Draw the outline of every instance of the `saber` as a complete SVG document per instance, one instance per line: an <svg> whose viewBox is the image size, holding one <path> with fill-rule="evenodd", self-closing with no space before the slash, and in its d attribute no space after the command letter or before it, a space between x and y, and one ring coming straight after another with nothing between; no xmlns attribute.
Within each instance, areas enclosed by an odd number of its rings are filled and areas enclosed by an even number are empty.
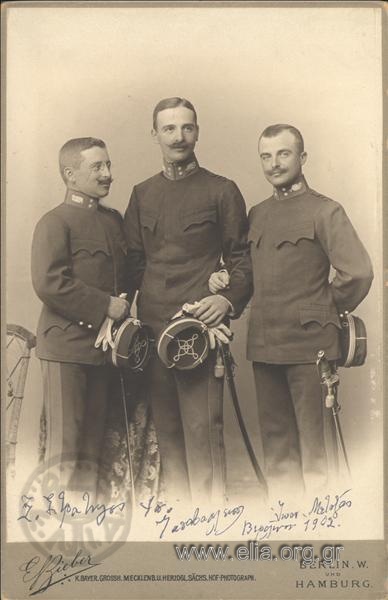
<svg viewBox="0 0 388 600"><path fill-rule="evenodd" d="M128 459L129 468L131 480L131 491L132 511L132 515L135 511L136 505L136 499L134 477L134 471L130 447L130 440L128 422L128 417L126 403L126 395L124 378L123 374L122 369L119 369L122 398L123 404L124 416L126 432L127 443Z"/></svg>
<svg viewBox="0 0 388 600"><path fill-rule="evenodd" d="M223 363L225 367L225 374L229 387L235 412L242 435L251 463L257 478L264 490L266 498L268 495L268 487L262 471L258 463L244 423L239 403L234 379L233 364L233 359L228 345L218 340L218 344L221 354Z"/></svg>
<svg viewBox="0 0 388 600"><path fill-rule="evenodd" d="M345 447L342 431L338 415L339 409L340 411L340 407L338 404L335 406L333 406L332 411L333 416L337 434L339 445L341 449L344 459L349 477L351 477L351 472L347 454Z"/></svg>
<svg viewBox="0 0 388 600"><path fill-rule="evenodd" d="M322 386L326 386L327 392L325 398L325 404L327 408L331 408L333 418L338 442L337 451L339 446L342 453L349 477L351 477L351 472L339 418L340 404L339 406L337 395L337 390L339 383L339 377L335 369L334 373L322 349L318 353L318 358L316 362Z"/></svg>

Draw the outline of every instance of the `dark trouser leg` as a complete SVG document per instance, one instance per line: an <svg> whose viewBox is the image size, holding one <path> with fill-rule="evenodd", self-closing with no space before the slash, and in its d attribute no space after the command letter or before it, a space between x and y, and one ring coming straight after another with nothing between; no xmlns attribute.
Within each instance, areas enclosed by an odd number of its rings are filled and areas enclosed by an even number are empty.
<svg viewBox="0 0 388 600"><path fill-rule="evenodd" d="M47 435L46 460L55 459L66 461L66 469L61 472L61 486L65 489L80 491L88 491L94 496L96 492L99 460L102 447L112 366L92 366L41 360L44 386L44 399L47 417ZM82 463L86 458L88 463Z"/></svg>
<svg viewBox="0 0 388 600"><path fill-rule="evenodd" d="M225 494L225 453L223 437L223 380L214 377L214 367L215 355L211 353L206 363L190 371L177 371L175 375L176 379L183 425L192 501L202 500L206 501L222 502Z"/></svg>
<svg viewBox="0 0 388 600"><path fill-rule="evenodd" d="M171 499L181 498L196 501L202 497L205 501L223 499L225 483L225 457L223 439L222 393L223 385L222 381L215 378L213 372L213 356L205 364L190 371L167 370L156 358L152 360L149 373L149 393L156 432L160 450L162 469L167 493Z"/></svg>
<svg viewBox="0 0 388 600"><path fill-rule="evenodd" d="M325 411L320 382L315 364L302 364L300 365L288 365L287 370L287 379L294 406L299 433L300 447L304 480L307 490L313 491L326 488L328 476L328 466L324 432Z"/></svg>
<svg viewBox="0 0 388 600"><path fill-rule="evenodd" d="M148 384L147 388L160 452L162 472L167 498L172 501L179 499L186 501L190 500L190 495L186 457L185 444L178 397L174 375L171 371L164 367L157 357L152 357L148 369Z"/></svg>
<svg viewBox="0 0 388 600"><path fill-rule="evenodd" d="M91 485L85 489L95 489L98 479L107 417L109 399L115 392L117 394L118 370L110 365L96 366L87 366L87 392L82 430L81 440L79 448L79 460L78 465L71 482L75 489L82 489L82 486ZM82 467L82 460L86 461L86 468L90 467L90 472L85 473L85 471Z"/></svg>
<svg viewBox="0 0 388 600"><path fill-rule="evenodd" d="M264 455L266 476L271 495L294 490L298 492L303 491L303 482L298 433L293 405L288 386L286 374L286 367L282 365L273 365L253 362L253 368L258 404L259 423L261 432Z"/></svg>

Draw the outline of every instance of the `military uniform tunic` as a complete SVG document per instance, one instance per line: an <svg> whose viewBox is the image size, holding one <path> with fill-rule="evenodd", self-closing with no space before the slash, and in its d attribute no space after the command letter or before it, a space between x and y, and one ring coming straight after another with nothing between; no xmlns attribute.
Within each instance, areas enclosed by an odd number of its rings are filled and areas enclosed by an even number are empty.
<svg viewBox="0 0 388 600"><path fill-rule="evenodd" d="M167 165L165 170L135 187L124 219L127 238L131 274L135 279L139 292L137 304L139 318L153 328L156 336L184 303L197 301L209 295L208 282L210 274L217 269L222 258L231 274L230 289L222 293L230 302L236 317L241 313L251 294L251 269L246 239L247 221L244 201L236 185L232 181L200 168L194 158L184 165ZM222 494L224 482L224 451L222 433L222 383L213 376L213 355L206 364L189 371L167 370L157 357L150 365L149 392L153 416L160 447L162 467L169 491L180 497L191 494L193 499L203 494L208 498L215 494Z"/></svg>
<svg viewBox="0 0 388 600"><path fill-rule="evenodd" d="M370 258L341 205L309 188L303 177L290 188L276 191L271 197L252 208L249 214L249 239L254 277L254 291L248 329L247 356L254 364L260 418L268 478L280 481L284 479L301 483L302 472L305 480L314 479L324 485L327 470L322 427L323 419L320 387L315 365L318 351L323 349L329 360L339 359L339 312L356 308L368 292L373 276ZM331 266L334 270L334 278L330 278Z"/></svg>
<svg viewBox="0 0 388 600"><path fill-rule="evenodd" d="M241 312L251 295L251 273L246 241L247 225L245 203L235 183L197 166L185 176L170 180L162 172L134 187L128 208L124 218L132 275L139 289L138 304L139 318L153 327L155 334L159 334L160 330L185 302L193 302L209 295L208 281L211 273L217 269L222 257L231 275L230 289L221 293L231 302L237 317Z"/></svg>
<svg viewBox="0 0 388 600"><path fill-rule="evenodd" d="M105 317L111 296L128 291L127 251L122 226L122 218L119 212L103 206L96 200L79 193L68 192L64 202L44 215L35 228L32 247L32 280L35 291L43 303L37 334L37 355L43 359L56 361L98 365L106 363L106 356L101 349L94 349L94 343L98 330Z"/></svg>
<svg viewBox="0 0 388 600"><path fill-rule="evenodd" d="M302 188L281 197L275 195L253 208L249 215L249 239L254 273L255 289L252 303L248 342L248 360L286 364L315 362L318 350L323 349L330 360L339 358L338 332L340 327L338 312L353 311L369 291L372 270L368 255L341 205L308 188L301 182ZM329 282L330 264L336 270L333 280Z"/></svg>
<svg viewBox="0 0 388 600"><path fill-rule="evenodd" d="M37 334L37 354L42 363L44 398L47 422L47 434L46 459L65 457L69 459L62 483L66 489L96 491L97 476L109 398L117 384L118 373L107 361L106 355L101 348L95 349L94 344L100 326L106 315L111 295L129 291L126 246L122 225L122 217L117 211L101 206L96 199L68 190L64 202L43 216L35 228L32 246L32 280L35 291L43 303ZM91 469L82 472L82 458L91 460Z"/></svg>

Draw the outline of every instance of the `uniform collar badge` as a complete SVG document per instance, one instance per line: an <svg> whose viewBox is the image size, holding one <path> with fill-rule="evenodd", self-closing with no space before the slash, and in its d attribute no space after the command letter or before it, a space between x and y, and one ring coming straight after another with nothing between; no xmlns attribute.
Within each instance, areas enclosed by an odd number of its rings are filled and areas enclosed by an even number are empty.
<svg viewBox="0 0 388 600"><path fill-rule="evenodd" d="M197 171L199 169L199 165L194 155L186 161L181 163L170 163L163 159L163 174L167 179L174 180L178 180L183 179Z"/></svg>
<svg viewBox="0 0 388 600"><path fill-rule="evenodd" d="M291 186L287 187L286 186L278 188L274 188L274 197L277 199L285 199L294 197L303 194L306 190L308 186L305 179L302 174L298 181L294 182Z"/></svg>
<svg viewBox="0 0 388 600"><path fill-rule="evenodd" d="M75 192L71 190L67 190L65 198L65 203L84 208L89 209L96 208L98 205L98 200L80 192Z"/></svg>

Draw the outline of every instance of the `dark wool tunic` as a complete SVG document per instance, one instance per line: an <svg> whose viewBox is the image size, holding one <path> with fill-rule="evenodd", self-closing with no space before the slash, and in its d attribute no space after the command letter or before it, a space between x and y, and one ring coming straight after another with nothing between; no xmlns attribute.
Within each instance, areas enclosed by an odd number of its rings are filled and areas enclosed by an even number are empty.
<svg viewBox="0 0 388 600"><path fill-rule="evenodd" d="M222 293L233 305L235 316L239 316L251 294L251 268L246 236L248 226L244 201L235 183L200 167L188 176L172 181L160 173L134 187L124 220L131 276L140 290L138 300L138 314L140 319L151 326L157 334L171 317L187 302L197 301L210 294L208 287L209 275L218 269L222 258L231 276L230 288Z"/></svg>
<svg viewBox="0 0 388 600"><path fill-rule="evenodd" d="M68 192L65 202L44 215L37 225L33 236L32 253L32 280L35 291L44 304L38 325L37 338L37 354L39 358L55 361L98 365L107 361L102 349L94 349L94 343L99 329L105 317L111 296L128 291L128 269L126 261L126 244L122 228L122 217L117 211L101 206L97 201L78 192L74 193Z"/></svg>
<svg viewBox="0 0 388 600"><path fill-rule="evenodd" d="M273 196L252 208L249 215L249 238L254 276L254 292L249 324L247 351L248 359L252 361L279 364L312 363L316 361L318 350L324 350L328 359L339 359L339 312L354 310L368 292L373 278L371 263L367 253L341 205L308 188L304 180L296 186L298 191L276 192ZM330 281L330 265L335 271L334 278Z"/></svg>

